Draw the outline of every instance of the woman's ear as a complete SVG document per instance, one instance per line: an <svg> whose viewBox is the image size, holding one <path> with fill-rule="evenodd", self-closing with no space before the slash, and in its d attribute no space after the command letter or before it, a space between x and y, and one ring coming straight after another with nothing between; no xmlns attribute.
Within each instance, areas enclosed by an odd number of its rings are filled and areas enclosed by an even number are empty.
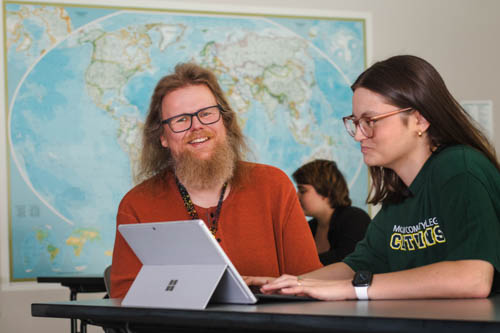
<svg viewBox="0 0 500 333"><path fill-rule="evenodd" d="M426 118L418 111L416 111L415 110L414 115L416 118L416 125L419 132L424 133L429 128L430 124Z"/></svg>

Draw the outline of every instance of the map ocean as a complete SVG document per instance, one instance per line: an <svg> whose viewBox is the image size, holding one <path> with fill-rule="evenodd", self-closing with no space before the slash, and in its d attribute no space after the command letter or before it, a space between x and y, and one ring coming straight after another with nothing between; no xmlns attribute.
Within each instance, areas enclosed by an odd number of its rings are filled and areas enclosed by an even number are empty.
<svg viewBox="0 0 500 333"><path fill-rule="evenodd" d="M11 254L12 280L20 280L58 273L100 274L110 262L115 232L115 215L120 199L134 184L133 178L140 151L140 134L151 94L156 82L179 62L194 61L215 71L249 141L256 161L277 166L290 175L297 167L314 158L335 159L347 178L354 204L364 208L368 178L358 146L346 133L340 117L351 114L351 97L350 84L365 66L364 26L362 20L221 16L194 14L176 14L159 11L138 12L86 8L6 4L8 74L10 166Z"/></svg>

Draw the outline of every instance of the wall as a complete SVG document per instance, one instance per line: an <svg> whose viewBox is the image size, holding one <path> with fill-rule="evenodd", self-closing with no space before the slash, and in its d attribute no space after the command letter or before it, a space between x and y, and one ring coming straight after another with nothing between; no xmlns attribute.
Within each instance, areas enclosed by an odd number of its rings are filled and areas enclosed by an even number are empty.
<svg viewBox="0 0 500 333"><path fill-rule="evenodd" d="M500 10L500 1L494 0L419 0L281 0L239 0L238 4L249 9L268 8L274 9L286 7L296 9L296 13L313 10L318 13L341 11L359 11L372 13L372 51L371 58L374 62L398 54L412 54L420 56L431 62L443 76L453 94L460 100L492 99L494 109L500 105L500 94L497 79L500 75L500 44L496 35L500 32L500 20L496 17ZM6 170L5 114L0 119L0 284L0 329L1 333L38 331L42 333L69 331L69 320L32 318L30 307L32 302L65 300L69 297L67 289L56 286L39 285L29 282L12 284L8 282L8 245L6 241L8 231ZM202 8L213 8L223 11L234 9L236 0L186 0L181 4L191 9ZM121 4L128 3L136 5L171 8L180 4L160 0L138 1L133 2L129 1L107 1L106 4ZM79 298L102 297L102 294L86 294ZM495 147L500 148L500 134L494 138ZM496 113L494 119L494 124L500 124L500 115ZM91 327L88 332L102 332L99 328ZM73 3L84 4L89 2L73 1Z"/></svg>

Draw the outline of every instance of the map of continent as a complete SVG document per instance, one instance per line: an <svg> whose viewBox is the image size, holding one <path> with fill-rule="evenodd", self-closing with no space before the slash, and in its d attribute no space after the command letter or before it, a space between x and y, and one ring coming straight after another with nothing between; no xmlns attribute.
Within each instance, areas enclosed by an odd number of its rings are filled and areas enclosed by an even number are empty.
<svg viewBox="0 0 500 333"><path fill-rule="evenodd" d="M100 274L111 263L117 207L123 195L135 185L143 125L152 92L158 80L171 72L178 62L195 62L215 72L234 110L251 147L250 160L279 167L289 175L302 164L317 158L335 160L347 179L353 204L366 209L368 177L358 145L343 128L342 117L351 114L351 84L366 66L365 19L325 18L215 14L161 10L109 9L86 7L7 3L5 9L8 110L8 137L11 280L20 281L55 274Z"/></svg>

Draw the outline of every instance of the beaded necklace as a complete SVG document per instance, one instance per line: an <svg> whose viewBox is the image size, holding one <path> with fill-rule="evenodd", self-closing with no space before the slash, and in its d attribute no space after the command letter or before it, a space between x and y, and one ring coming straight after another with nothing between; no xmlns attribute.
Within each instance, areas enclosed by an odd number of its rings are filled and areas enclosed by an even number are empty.
<svg viewBox="0 0 500 333"><path fill-rule="evenodd" d="M195 207L191 199L189 194L184 186L180 182L176 176L175 180L179 191L181 195L186 209L188 213L192 219L199 219L199 217ZM217 224L222 206L224 195L228 184L229 183L225 182L222 187L221 192L218 203L216 209L215 216L212 221L212 226L211 224L210 230L213 236L216 237L217 230L218 228ZM219 239L216 240L220 241Z"/></svg>

